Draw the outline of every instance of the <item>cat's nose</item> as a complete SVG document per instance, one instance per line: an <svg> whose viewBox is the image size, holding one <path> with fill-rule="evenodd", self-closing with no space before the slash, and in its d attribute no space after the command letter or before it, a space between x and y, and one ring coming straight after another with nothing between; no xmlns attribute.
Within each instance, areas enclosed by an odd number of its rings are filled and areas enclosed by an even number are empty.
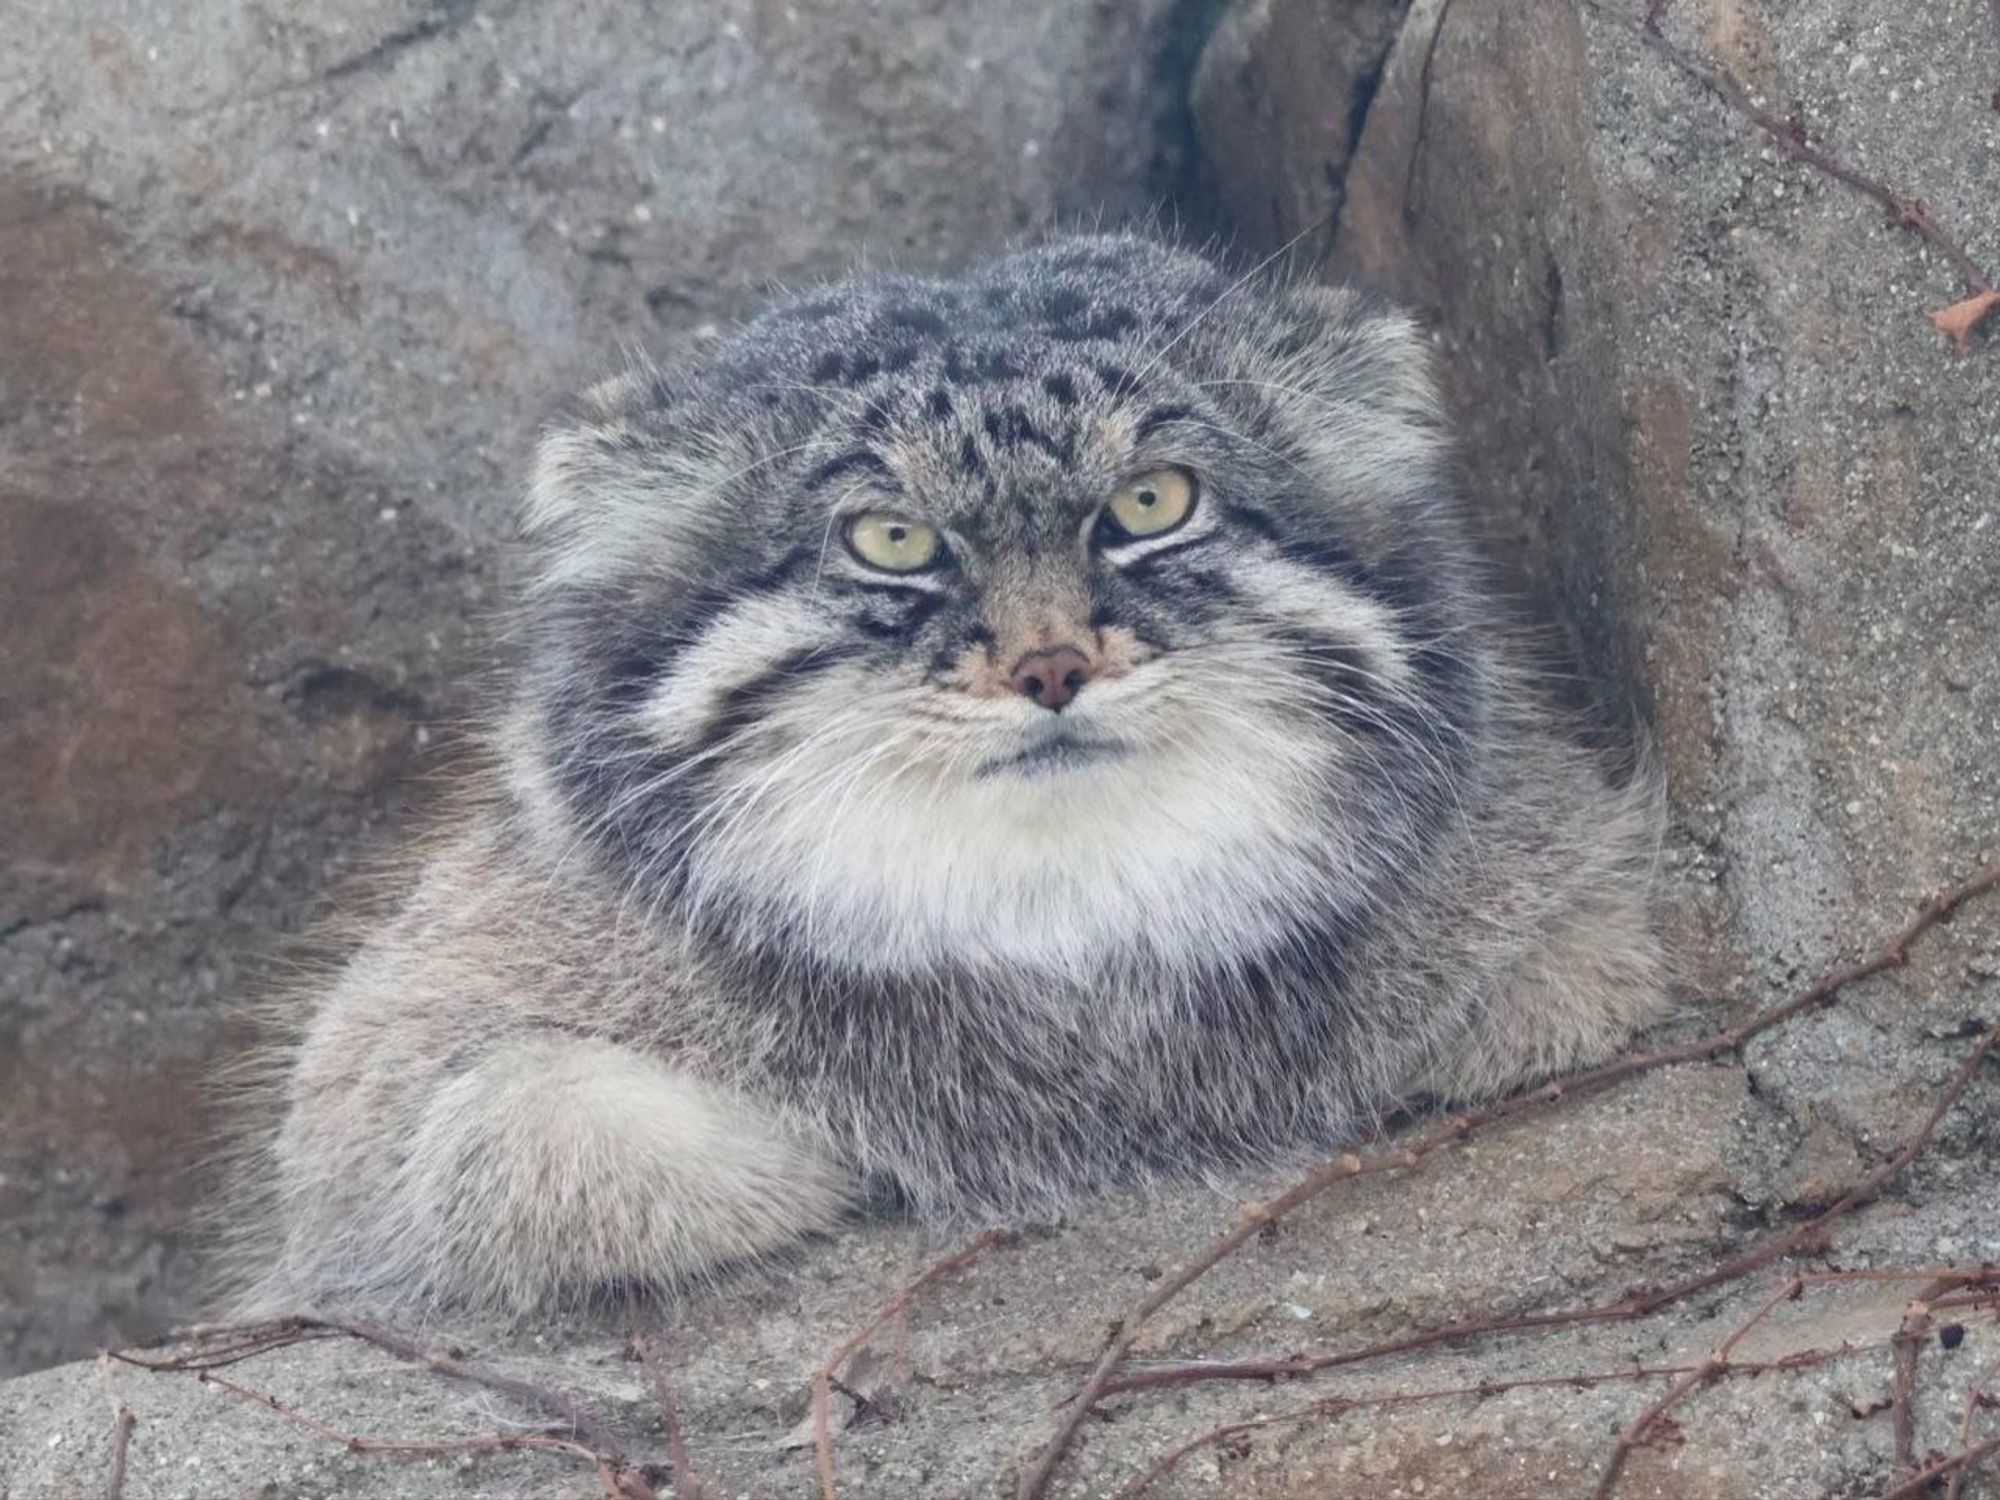
<svg viewBox="0 0 2000 1500"><path fill-rule="evenodd" d="M1062 644L1026 654L1014 665L1011 683L1017 692L1049 710L1058 711L1071 702L1095 673L1091 661L1074 645Z"/></svg>

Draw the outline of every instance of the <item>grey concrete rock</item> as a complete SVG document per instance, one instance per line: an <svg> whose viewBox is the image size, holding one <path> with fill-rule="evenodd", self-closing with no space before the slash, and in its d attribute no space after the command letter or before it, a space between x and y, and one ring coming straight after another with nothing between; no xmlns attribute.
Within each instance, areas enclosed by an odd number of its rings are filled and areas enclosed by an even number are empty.
<svg viewBox="0 0 2000 1500"><path fill-rule="evenodd" d="M1924 316L1965 293L1948 262L1839 184L1798 163L1640 42L1637 5L1571 0L1418 0L1389 51L1370 55L1371 9L1273 4L1244 7L1201 69L1196 106L1205 139L1230 160L1264 165L1216 177L1234 219L1259 229L1246 254L1285 244L1416 308L1435 328L1472 494L1540 617L1556 623L1593 688L1636 699L1667 762L1704 905L1704 974L1772 984L1811 967L1874 914L2000 844L2000 789L1991 755L2000 714L2000 514L1990 410L2000 379L1989 341L1957 357ZM1833 3L1764 8L1693 0L1667 10L1670 41L1733 72L1781 114L1798 109L1815 137L1931 209L1985 265L2000 264L2000 117L1976 46L1991 21L1973 4L1931 6L1909 17ZM1311 122L1344 121L1364 109L1362 132L1328 131L1319 156L1294 145ZM1350 55L1349 72L1309 76L1276 60ZM1241 99L1242 58L1265 59L1254 110Z"/></svg>
<svg viewBox="0 0 2000 1500"><path fill-rule="evenodd" d="M1950 261L1850 191L1787 153L1641 34L1645 5L1614 0L1413 0L1393 41L1376 48L1370 8L1273 4L1242 6L1198 74L1196 112L1210 149L1241 164L1266 143L1265 170L1216 174L1228 209L1256 234L1246 253L1293 251L1413 306L1434 328L1471 494L1533 617L1556 625L1552 654L1573 664L1598 713L1647 725L1674 792L1677 946L1691 993L1717 996L1709 1012L1767 1000L1855 946L1928 887L2000 854L2000 441L1989 418L2000 388L1991 330L1957 354L1925 316L1967 294ZM1660 10L1666 44L1683 57L1739 80L1763 106L1936 215L1977 262L2000 270L2000 114L1992 109L1991 16L1972 3L1899 10L1814 0L1782 7L1690 0ZM1746 1222L1770 1222L1832 1198L1891 1147L1941 1066L1933 1039L2000 1009L1977 939L1918 958L1909 979L1777 1032L1748 1049L1744 1108L1703 1124ZM1918 1200L1960 1255L1991 1258L2000 1244L2000 1174L1991 1096L1939 1150ZM1361 131L1320 129L1318 153L1297 148L1301 134L1360 114ZM1289 59L1349 56L1347 70L1313 75ZM1266 86L1246 103L1246 68Z"/></svg>
<svg viewBox="0 0 2000 1500"><path fill-rule="evenodd" d="M632 342L680 338L744 310L767 285L838 272L857 260L945 263L1055 221L1142 216L1171 182L1187 21L1168 5L782 4L268 3L12 0L0 13L0 639L0 1210L0 1370L24 1368L153 1331L190 1310L199 1268L188 1225L213 1127L201 1080L241 1039L229 1017L341 879L450 765L438 748L471 705L526 450L543 413Z"/></svg>
<svg viewBox="0 0 2000 1500"><path fill-rule="evenodd" d="M1476 1138L1411 1180L1367 1179L1308 1208L1219 1267L1163 1313L1138 1344L1135 1363L1346 1349L1469 1316L1572 1305L1703 1269L1745 1237L1727 1145L1762 1118L1740 1068L1692 1065ZM1587 1494L1620 1426L1665 1384L1571 1387L1574 1375L1698 1360L1766 1296L1775 1272L1665 1318L1511 1338L1366 1366L1312 1384L1209 1386L1111 1403L1107 1421L1087 1425L1052 1494L1077 1499L1110 1495L1168 1448L1211 1425L1300 1406L1316 1395L1477 1388L1483 1381L1544 1379L1552 1388L1455 1397L1287 1427L1193 1457L1154 1493L1363 1500L1422 1495L1520 1499ZM868 1412L842 1395L834 1404L839 1494L876 1500L997 1496L1126 1307L1233 1221L1233 1195L1187 1190L1150 1197L1113 1196L1071 1225L1029 1230L918 1297L904 1334L893 1323L871 1343ZM808 1390L812 1370L950 1245L900 1225L861 1227L668 1314L661 1348L704 1494L759 1499L813 1493ZM1875 1493L1890 1458L1886 1340L1913 1290L1894 1285L1814 1290L1743 1343L1743 1357L1768 1360L1851 1341L1864 1352L1796 1373L1731 1381L1699 1395L1678 1415L1685 1438L1639 1449L1620 1494L1681 1500ZM589 1463L550 1453L383 1455L354 1453L270 1410L189 1376L114 1367L109 1378L137 1415L126 1493L131 1500L222 1495L602 1495ZM234 1363L216 1372L349 1436L434 1442L541 1429L545 1413L338 1339ZM539 1337L430 1329L427 1344L568 1394L611 1429L628 1460L671 1494L661 1408L617 1329L573 1324ZM25 1500L100 1491L109 1473L111 1408L104 1371L86 1362L0 1383L0 1496ZM1931 1168L1907 1202L1882 1206L1837 1237L1844 1264L1891 1264L1979 1254L1980 1232ZM1963 1384L2000 1353L2000 1327L1976 1322L1954 1351L1930 1341L1920 1363L1920 1448L1951 1448ZM1999 1076L1947 1124L1953 1158L1963 1160L1976 1117L2000 1102ZM1242 1183L1246 1197L1280 1184Z"/></svg>

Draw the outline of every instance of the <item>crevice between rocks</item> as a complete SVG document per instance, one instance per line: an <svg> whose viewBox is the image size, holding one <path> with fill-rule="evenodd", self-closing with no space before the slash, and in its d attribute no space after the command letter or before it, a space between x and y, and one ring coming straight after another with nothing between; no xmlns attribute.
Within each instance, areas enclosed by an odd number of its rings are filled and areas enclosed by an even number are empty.
<svg viewBox="0 0 2000 1500"><path fill-rule="evenodd" d="M1161 25L1160 44L1153 68L1160 103L1154 119L1152 153L1145 172L1145 190L1166 227L1191 241L1223 236L1229 225L1201 138L1194 95L1196 71L1215 31L1231 7L1232 0L1171 0Z"/></svg>

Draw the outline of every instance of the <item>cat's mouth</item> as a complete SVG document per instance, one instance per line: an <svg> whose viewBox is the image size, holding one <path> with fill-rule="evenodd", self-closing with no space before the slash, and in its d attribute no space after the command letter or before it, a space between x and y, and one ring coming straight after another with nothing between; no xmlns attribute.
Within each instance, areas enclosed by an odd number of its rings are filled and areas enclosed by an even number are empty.
<svg viewBox="0 0 2000 1500"><path fill-rule="evenodd" d="M1019 749L981 762L974 774L981 779L1004 775L1031 777L1051 776L1120 759L1131 753L1131 745L1114 737L1090 733L1072 725L1059 725L1035 736Z"/></svg>

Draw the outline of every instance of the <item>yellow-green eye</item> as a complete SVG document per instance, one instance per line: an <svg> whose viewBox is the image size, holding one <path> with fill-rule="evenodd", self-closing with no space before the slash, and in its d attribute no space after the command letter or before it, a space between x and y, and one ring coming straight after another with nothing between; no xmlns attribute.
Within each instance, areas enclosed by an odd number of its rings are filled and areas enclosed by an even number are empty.
<svg viewBox="0 0 2000 1500"><path fill-rule="evenodd" d="M1193 474L1176 467L1166 467L1143 474L1125 483L1109 500L1105 510L1118 535L1135 539L1163 534L1181 525L1191 513L1196 495L1196 484Z"/></svg>
<svg viewBox="0 0 2000 1500"><path fill-rule="evenodd" d="M940 556L940 544L937 532L930 525L881 512L869 512L857 517L847 525L846 536L849 547L860 560L872 567L888 572L909 573L929 568Z"/></svg>

